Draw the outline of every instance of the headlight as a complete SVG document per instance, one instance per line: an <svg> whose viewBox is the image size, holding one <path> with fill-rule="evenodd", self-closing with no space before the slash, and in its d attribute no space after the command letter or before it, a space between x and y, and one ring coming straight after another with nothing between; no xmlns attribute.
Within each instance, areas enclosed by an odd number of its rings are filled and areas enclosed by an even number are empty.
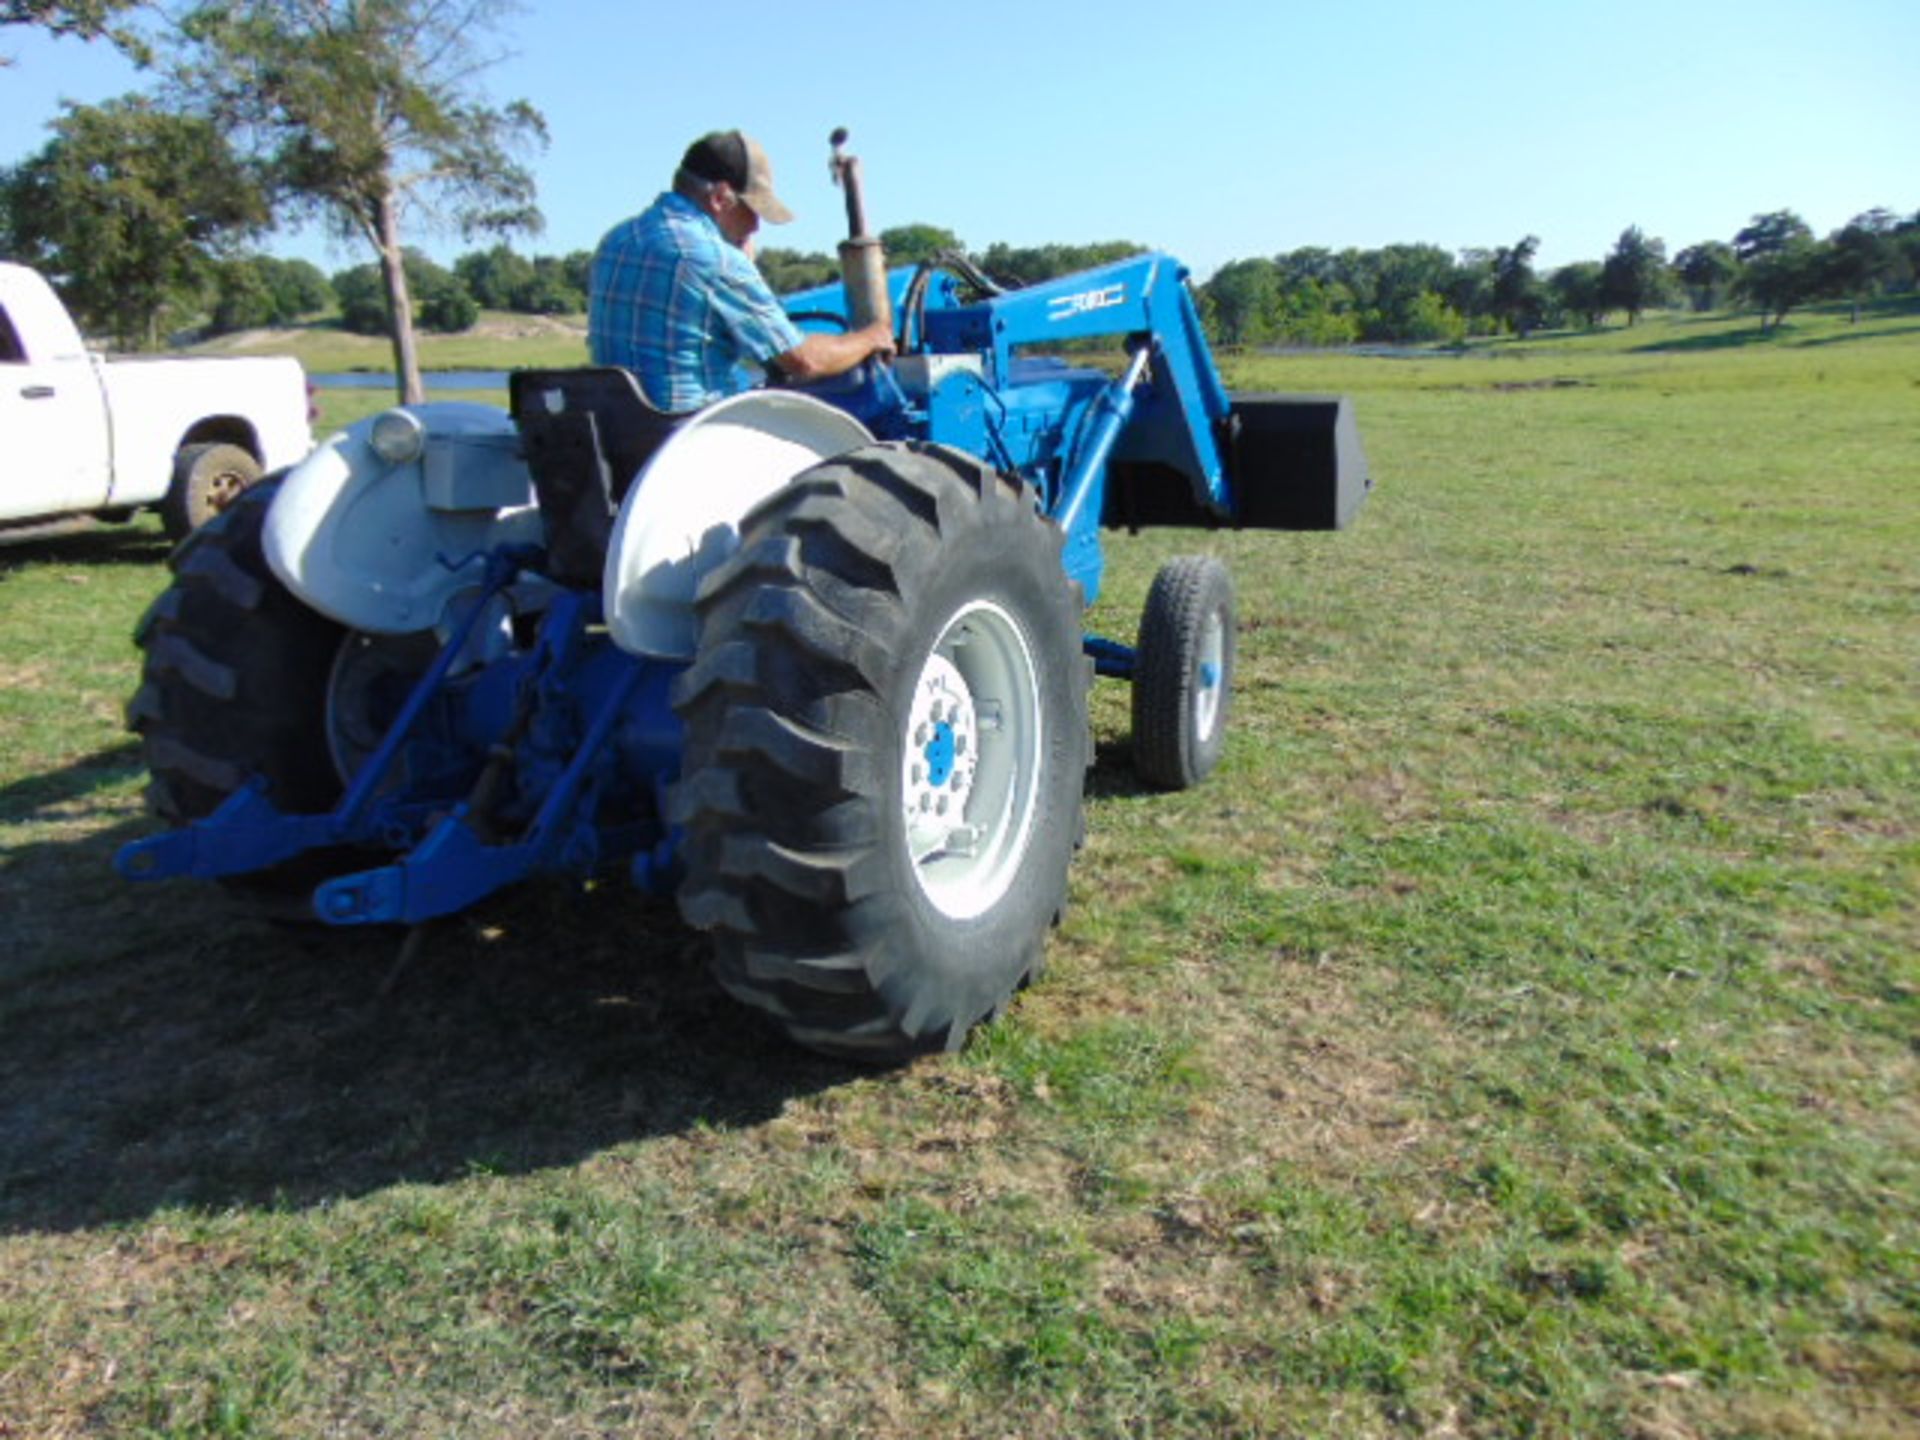
<svg viewBox="0 0 1920 1440"><path fill-rule="evenodd" d="M383 413L376 418L372 425L369 442L373 450L390 465L402 465L418 460L425 450L426 432L420 420L408 410L396 408Z"/></svg>

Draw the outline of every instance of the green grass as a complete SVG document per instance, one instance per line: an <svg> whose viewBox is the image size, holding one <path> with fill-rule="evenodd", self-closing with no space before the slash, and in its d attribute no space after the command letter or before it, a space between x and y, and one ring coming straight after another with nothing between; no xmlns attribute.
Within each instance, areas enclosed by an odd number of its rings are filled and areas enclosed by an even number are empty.
<svg viewBox="0 0 1920 1440"><path fill-rule="evenodd" d="M774 1043L705 979L699 938L625 886L528 888L440 928L388 994L395 938L277 929L214 888L126 889L110 873L112 849L143 830L139 765L117 715L136 673L127 633L164 578L150 524L0 548L0 1431L37 1435L696 1434L1183 1436L1890 1436L1920 1426L1920 433L1920 311L1800 314L1762 343L1750 317L1655 317L1632 329L1485 344L1459 356L1230 358L1236 386L1351 392L1379 488L1347 534L1116 536L1095 625L1127 636L1159 560L1198 547L1227 557L1239 583L1240 668L1228 755L1207 785L1178 796L1144 794L1128 777L1126 692L1098 689L1088 840L1046 977L961 1055L874 1075ZM387 402L329 395L327 427Z"/></svg>

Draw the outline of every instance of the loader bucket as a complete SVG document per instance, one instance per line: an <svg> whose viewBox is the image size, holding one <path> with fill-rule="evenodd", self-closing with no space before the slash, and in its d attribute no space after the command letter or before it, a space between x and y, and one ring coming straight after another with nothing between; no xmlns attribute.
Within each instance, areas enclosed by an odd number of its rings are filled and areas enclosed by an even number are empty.
<svg viewBox="0 0 1920 1440"><path fill-rule="evenodd" d="M1350 400L1343 396L1260 393L1232 394L1225 459L1231 483L1235 526L1245 528L1284 530L1341 530L1350 523L1372 485Z"/></svg>

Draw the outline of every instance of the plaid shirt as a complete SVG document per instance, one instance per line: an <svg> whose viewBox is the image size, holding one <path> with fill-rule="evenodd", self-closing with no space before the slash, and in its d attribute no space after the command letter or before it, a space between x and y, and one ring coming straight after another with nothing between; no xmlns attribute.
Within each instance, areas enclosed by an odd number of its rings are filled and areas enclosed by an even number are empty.
<svg viewBox="0 0 1920 1440"><path fill-rule="evenodd" d="M670 412L688 412L750 387L753 379L738 367L748 361L764 364L802 344L802 338L750 258L726 240L713 220L685 198L669 191L641 214L613 228L600 243L592 264L589 312L589 350L594 364L623 366L634 372L651 404Z"/></svg>

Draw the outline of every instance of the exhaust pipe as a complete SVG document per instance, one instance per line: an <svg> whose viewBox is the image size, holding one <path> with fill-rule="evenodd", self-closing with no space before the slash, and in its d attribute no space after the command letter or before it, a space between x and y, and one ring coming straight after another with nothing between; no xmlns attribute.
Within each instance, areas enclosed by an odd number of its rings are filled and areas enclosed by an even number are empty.
<svg viewBox="0 0 1920 1440"><path fill-rule="evenodd" d="M849 236L837 247L849 310L849 329L861 329L879 320L891 329L892 319L888 292L886 263L879 239L868 233L858 157L844 151L849 132L843 126L832 131L830 169L834 182L845 191Z"/></svg>

